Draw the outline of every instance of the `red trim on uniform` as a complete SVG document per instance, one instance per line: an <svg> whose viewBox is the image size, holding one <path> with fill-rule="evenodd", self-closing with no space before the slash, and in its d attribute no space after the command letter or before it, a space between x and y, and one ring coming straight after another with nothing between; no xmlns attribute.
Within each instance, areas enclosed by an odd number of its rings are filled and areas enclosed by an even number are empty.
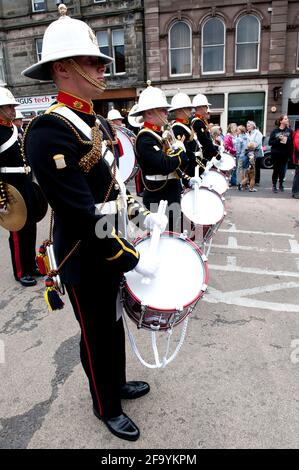
<svg viewBox="0 0 299 470"><path fill-rule="evenodd" d="M189 124L189 120L188 119L180 118L176 118L176 120L174 121L188 125Z"/></svg>
<svg viewBox="0 0 299 470"><path fill-rule="evenodd" d="M122 157L124 154L124 152L122 144L119 138L117 138L117 143L119 150L119 157Z"/></svg>
<svg viewBox="0 0 299 470"><path fill-rule="evenodd" d="M93 369L92 364L90 350L88 344L82 315L77 296L75 292L74 287L72 287L72 292L74 296L77 308L78 313L80 318L80 323L81 325L84 342L86 347L89 364L90 369L91 373L91 377L93 384L98 404L99 412L102 417L102 409L100 400L96 385Z"/></svg>
<svg viewBox="0 0 299 470"><path fill-rule="evenodd" d="M93 106L91 102L88 102L83 99L79 97L66 92L60 90L57 96L57 101L66 105L72 109L88 114L93 114Z"/></svg>
<svg viewBox="0 0 299 470"><path fill-rule="evenodd" d="M13 124L12 120L5 120L0 118L0 125L2 125L8 127L12 127L13 125Z"/></svg>
<svg viewBox="0 0 299 470"><path fill-rule="evenodd" d="M200 114L196 113L195 112L195 117L199 118L200 119L204 122L206 126L208 126L208 122L205 117Z"/></svg>
<svg viewBox="0 0 299 470"><path fill-rule="evenodd" d="M144 122L144 128L147 128L157 132L160 132L161 131L161 127L153 124L149 122L145 121L147 122Z"/></svg>
<svg viewBox="0 0 299 470"><path fill-rule="evenodd" d="M17 273L17 277L19 280L22 276L22 269L20 255L20 249L19 240L17 232L12 232L12 236L14 249L14 259Z"/></svg>

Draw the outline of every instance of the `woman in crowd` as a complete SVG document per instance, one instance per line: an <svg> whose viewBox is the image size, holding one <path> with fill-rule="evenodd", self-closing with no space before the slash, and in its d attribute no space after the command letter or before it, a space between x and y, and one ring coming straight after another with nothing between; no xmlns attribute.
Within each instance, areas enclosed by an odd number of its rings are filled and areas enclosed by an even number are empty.
<svg viewBox="0 0 299 470"><path fill-rule="evenodd" d="M285 174L285 170L288 160L292 156L293 144L293 132L289 125L288 115L281 115L279 119L275 123L277 127L272 131L270 136L269 143L271 147L271 156L273 164L272 182L273 186L272 189L274 193L278 193L277 184L278 179L279 181L279 190L284 191L283 181Z"/></svg>

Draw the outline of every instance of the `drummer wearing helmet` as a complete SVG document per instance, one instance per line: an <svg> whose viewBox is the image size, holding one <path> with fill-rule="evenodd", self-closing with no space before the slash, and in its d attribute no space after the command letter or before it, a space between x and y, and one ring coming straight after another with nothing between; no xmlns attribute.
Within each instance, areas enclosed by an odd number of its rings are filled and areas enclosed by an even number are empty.
<svg viewBox="0 0 299 470"><path fill-rule="evenodd" d="M209 106L212 106L208 101L206 96L202 94L198 94L193 98L192 105L195 109L195 115L191 123L192 128L194 131L200 144L202 145L203 158L207 160L211 160L215 156L217 160L221 160L221 156L219 152L219 147L213 144L210 134L208 124L208 120L210 112Z"/></svg>
<svg viewBox="0 0 299 470"><path fill-rule="evenodd" d="M119 111L113 108L108 112L107 119L107 120L111 122L113 126L124 126L124 121L123 123L124 118Z"/></svg>
<svg viewBox="0 0 299 470"><path fill-rule="evenodd" d="M112 131L106 119L96 115L91 101L98 98L105 88L104 74L105 68L113 59L101 53L95 35L85 22L68 17L65 13L61 18L50 24L44 34L41 61L23 71L23 75L40 80L54 80L58 89L57 102L42 115L33 120L27 129L24 137L25 147L38 180L54 212L54 248L61 279L65 286L81 330L80 352L82 365L88 378L95 416L101 420L113 434L120 438L132 441L139 439L139 428L122 410L122 399L134 399L149 393L149 384L139 381L126 382L125 338L122 318L117 315L116 300L124 272L134 269L142 275L153 276L157 266L155 262L141 257L132 244L116 229L116 223L126 221L128 217L140 216L140 221L147 227L158 224L162 230L167 222L166 217L156 217L138 205L131 196L127 196L116 165ZM110 141L110 147L106 147L104 141Z"/></svg>
<svg viewBox="0 0 299 470"><path fill-rule="evenodd" d="M179 220L180 203L182 188L181 178L189 179L184 171L188 164L188 159L183 141L173 139L173 135L166 130L166 137L163 128L168 125L168 111L170 107L162 90L152 86L148 81L148 86L140 95L136 111L130 114L133 116L142 116L143 126L137 135L136 146L137 160L141 169L142 179L144 184L143 203L149 209L156 207L161 200L167 200L169 213L169 230L180 231Z"/></svg>
<svg viewBox="0 0 299 470"><path fill-rule="evenodd" d="M13 95L8 89L1 87L0 90L0 187L0 206L3 216L4 227L10 231L9 242L13 271L15 279L24 287L30 287L36 285L36 276L41 276L36 267L35 258L36 232L35 199L35 192L32 181L31 169L23 158L18 134L18 130L14 122L16 115L16 108L19 104L15 99ZM13 227L13 222L11 227L5 226L6 214L9 215L9 206L6 205L9 197L9 191L5 190L5 183L12 185L21 195L25 203L24 225L21 229ZM16 212L19 210L17 207L15 215L17 217L21 215ZM7 213L5 207L7 207Z"/></svg>

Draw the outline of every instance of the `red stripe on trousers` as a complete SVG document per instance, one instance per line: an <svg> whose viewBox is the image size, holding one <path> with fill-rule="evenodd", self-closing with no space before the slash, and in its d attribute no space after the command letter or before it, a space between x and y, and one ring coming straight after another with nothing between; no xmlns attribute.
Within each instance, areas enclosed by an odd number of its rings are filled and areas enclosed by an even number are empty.
<svg viewBox="0 0 299 470"><path fill-rule="evenodd" d="M78 314L79 314L82 332L83 337L87 352L89 365L91 374L91 377L93 384L98 404L99 412L102 417L102 409L98 393L97 391L95 379L93 370L91 357L90 350L88 344L82 315L78 299L75 292L74 288L72 286L72 292L74 296L77 308Z"/></svg>
<svg viewBox="0 0 299 470"><path fill-rule="evenodd" d="M12 232L13 243L14 249L14 259L16 267L17 274L17 278L20 279L22 276L22 269L20 255L20 249L19 240L17 232Z"/></svg>

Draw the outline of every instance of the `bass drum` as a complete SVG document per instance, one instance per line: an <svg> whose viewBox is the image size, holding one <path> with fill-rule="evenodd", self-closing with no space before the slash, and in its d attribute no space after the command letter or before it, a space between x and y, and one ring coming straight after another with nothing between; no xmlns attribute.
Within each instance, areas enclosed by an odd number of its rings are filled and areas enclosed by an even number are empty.
<svg viewBox="0 0 299 470"><path fill-rule="evenodd" d="M230 154L226 152L222 152L221 155L221 159L219 160L215 160L214 165L216 168L224 172L228 172L234 169L236 165L236 159Z"/></svg>
<svg viewBox="0 0 299 470"><path fill-rule="evenodd" d="M210 171L202 178L202 182L201 187L205 187L209 189L212 189L218 193L219 195L223 195L228 189L229 188L228 179L220 170L212 169L208 170Z"/></svg>
<svg viewBox="0 0 299 470"><path fill-rule="evenodd" d="M134 148L134 142L136 137L134 133L126 128L120 127L116 127L116 135L120 142L123 149L123 155L119 159L119 168L122 179L125 184L132 179L135 175L138 169Z"/></svg>
<svg viewBox="0 0 299 470"><path fill-rule="evenodd" d="M189 239L177 233L165 232L160 237L158 251L159 267L155 277L151 279L149 284L143 282L143 277L134 270L125 274L125 282L121 291L121 295L125 311L138 328L144 328L148 330L165 330L177 325L185 319L192 311L206 289L208 281L208 270L207 259L198 246ZM149 235L135 242L136 247L142 256L149 251L151 239Z"/></svg>

